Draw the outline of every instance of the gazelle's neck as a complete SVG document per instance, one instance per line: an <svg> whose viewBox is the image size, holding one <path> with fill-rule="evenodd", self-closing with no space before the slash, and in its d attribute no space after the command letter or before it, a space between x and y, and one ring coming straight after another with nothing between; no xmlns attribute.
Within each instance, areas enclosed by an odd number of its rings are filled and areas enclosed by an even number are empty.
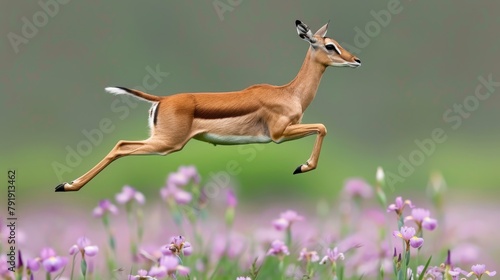
<svg viewBox="0 0 500 280"><path fill-rule="evenodd" d="M296 77L289 83L285 87L292 95L297 96L301 101L302 109L304 112L314 98L316 94L321 78L326 68L326 66L319 63L315 62L312 56L312 47L310 47L307 53L303 63Z"/></svg>

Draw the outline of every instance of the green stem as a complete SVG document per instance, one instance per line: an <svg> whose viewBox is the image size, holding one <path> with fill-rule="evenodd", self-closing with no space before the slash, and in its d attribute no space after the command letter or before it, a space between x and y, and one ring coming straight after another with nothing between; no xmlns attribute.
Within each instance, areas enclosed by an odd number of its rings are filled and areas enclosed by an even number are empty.
<svg viewBox="0 0 500 280"><path fill-rule="evenodd" d="M285 280L283 279L285 279L284 266L284 258L280 258L279 266L280 276L281 274L281 279Z"/></svg>
<svg viewBox="0 0 500 280"><path fill-rule="evenodd" d="M86 279L87 265L85 258L82 255L82 258L80 266L81 270L84 280Z"/></svg>
<svg viewBox="0 0 500 280"><path fill-rule="evenodd" d="M70 278L71 280L73 279L74 267L76 256L77 254L75 253L73 257L71 269Z"/></svg>
<svg viewBox="0 0 500 280"><path fill-rule="evenodd" d="M286 244L289 249L291 248L292 240L292 238L291 225L289 225L286 230Z"/></svg>

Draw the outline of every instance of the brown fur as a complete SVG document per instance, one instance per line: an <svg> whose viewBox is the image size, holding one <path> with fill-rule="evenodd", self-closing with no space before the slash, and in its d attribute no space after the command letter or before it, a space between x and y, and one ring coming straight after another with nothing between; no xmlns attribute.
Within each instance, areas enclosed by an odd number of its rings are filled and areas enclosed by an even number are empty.
<svg viewBox="0 0 500 280"><path fill-rule="evenodd" d="M274 86L265 84L255 85L241 91L222 93L184 93L163 97L159 97L135 90L126 90L141 98L154 102L159 102L156 114L157 120L152 129L150 138L143 141L119 141L109 154L93 168L71 183L61 184L65 191L75 191L80 189L108 165L118 158L129 155L159 154L166 155L181 150L188 141L193 138L218 144L239 144L231 141L265 142L272 141L278 143L317 134L317 138L310 157L305 164L299 166L294 173L306 172L316 168L323 138L326 134L326 127L321 124L300 124L304 112L314 98L324 71L329 66L344 66L357 67L361 62L332 39L325 37L327 25L323 26L313 35L307 27L301 23L301 29L297 28L300 36L311 44L302 66L294 80L284 86ZM340 55L325 48L325 44L334 42L341 51Z"/></svg>

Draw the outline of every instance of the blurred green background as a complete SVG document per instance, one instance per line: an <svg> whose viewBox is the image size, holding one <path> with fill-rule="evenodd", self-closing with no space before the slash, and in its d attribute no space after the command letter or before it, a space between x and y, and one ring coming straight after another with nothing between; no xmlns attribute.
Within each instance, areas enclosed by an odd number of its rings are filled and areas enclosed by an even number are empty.
<svg viewBox="0 0 500 280"><path fill-rule="evenodd" d="M444 113L474 94L480 76L499 82L500 19L497 15L500 3L492 1L284 1L86 1L66 0L46 22L40 12L44 9L35 1L3 1L1 12L1 84L1 169L6 174L9 167L18 170L18 193L23 202L48 200L56 204L63 200L70 203L94 203L119 191L124 184L129 184L149 194L157 194L157 188L164 185L167 174L186 164L196 164L207 183L211 174L226 170L229 162L237 164L239 173L229 184L241 186L241 196L254 202L283 196L311 198L334 197L345 179L352 176L362 176L373 182L377 165L397 175L401 156L407 159L417 147L414 141L429 138L434 128L443 128L448 139L436 147L404 182L395 184L393 196L404 190L424 190L431 171L440 170L454 189L486 194L499 188L498 168L500 164L500 88L478 104L455 130L443 117ZM178 92L227 91L242 89L256 83L284 84L293 79L302 64L308 45L297 36L294 21L299 18L315 30L331 19L328 36L358 49L353 50L364 64L358 69L328 69L323 77L317 96L303 118L303 123L324 123L328 129L318 169L306 174L292 177L292 171L309 157L314 141L314 136L278 145L215 146L191 140L182 152L166 156L127 157L113 163L78 193L54 194L53 190L60 180L54 170L55 162L68 167L61 180L70 182L96 164L120 139L139 140L148 137L147 117L149 103L133 101L136 107L132 108L123 100L104 92L104 87L114 85L132 87L141 86L150 68L170 73L148 92L157 95L170 95ZM114 128L74 166L66 164L67 148L74 149L88 138L81 132L96 130L103 119L109 119ZM388 11L388 5L400 11L378 23L375 15ZM30 31L27 22L39 22L36 32ZM368 36L362 40L359 29Z"/></svg>

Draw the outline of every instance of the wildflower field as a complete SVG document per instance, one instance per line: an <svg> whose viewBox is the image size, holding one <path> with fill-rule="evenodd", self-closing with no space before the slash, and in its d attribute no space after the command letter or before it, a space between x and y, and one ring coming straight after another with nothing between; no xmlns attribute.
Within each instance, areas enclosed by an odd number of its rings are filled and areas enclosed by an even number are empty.
<svg viewBox="0 0 500 280"><path fill-rule="evenodd" d="M261 280L328 279L362 280L500 279L499 213L500 119L500 1L468 0L438 1L393 0L377 1L261 1L239 0L188 1L103 1L39 0L35 1L3 1L0 11L2 38L0 53L1 190L0 195L0 280L123 280L134 279ZM165 156L126 156L97 171L112 158L108 155L123 142L147 140L154 125L156 131L175 130L175 125L162 126L162 109L178 107L163 102L160 107L131 97L106 93L105 88L116 86L141 90L155 96L171 96L177 93L236 92L257 85L286 85L294 81L308 57L320 62L319 72L297 85L294 95L310 92L300 106L304 115L290 114L292 123L313 124L324 137L319 142L313 132L301 139L286 137L278 144L213 145L199 140L170 146L183 149ZM232 101L225 117L231 121L234 113L241 121L214 122L248 126L271 133L261 117L249 122L244 112L279 112L278 107L260 108L261 104L274 104L274 96L265 102ZM95 177L78 192L54 192L54 187L76 181L90 170ZM291 175L313 153L318 160L320 143L322 152L314 171ZM236 132L234 141L268 141L267 137L243 137ZM304 25L320 33L312 41ZM295 98L279 94L289 108ZM219 114L204 113L204 123ZM327 56L307 55L316 48ZM263 99L276 92L264 90ZM322 68L326 65L357 66Z"/></svg>
<svg viewBox="0 0 500 280"><path fill-rule="evenodd" d="M136 188L127 185L113 197L103 197L95 208L71 210L43 224L33 223L47 212L32 213L31 218L18 232L19 250L13 258L8 246L9 228L2 225L0 272L2 279L284 279L482 279L495 276L494 257L495 253L476 240L484 236L484 231L492 230L471 220L458 222L462 219L475 219L465 214L467 205L448 205L446 185L440 174L434 174L425 193L418 197L387 197L383 170L379 168L373 179L349 178L341 189L338 201L321 201L314 205L288 204L263 205L241 208L235 188L209 189L194 166L182 166L176 171L167 175L165 185L160 187L156 197L146 197ZM454 215L447 210L461 208L462 214Z"/></svg>

